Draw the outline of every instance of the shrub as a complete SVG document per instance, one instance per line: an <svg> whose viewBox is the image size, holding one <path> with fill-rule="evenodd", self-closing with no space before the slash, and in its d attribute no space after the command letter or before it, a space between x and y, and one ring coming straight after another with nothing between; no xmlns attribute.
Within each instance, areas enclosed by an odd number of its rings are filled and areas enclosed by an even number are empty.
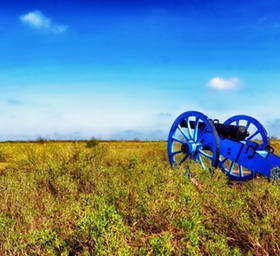
<svg viewBox="0 0 280 256"><path fill-rule="evenodd" d="M129 255L129 247L126 241L128 237L129 233L127 228L124 224L122 218L116 211L114 207L106 205L106 203L100 201L97 209L87 208L82 219L78 222L78 229L75 238L77 239L77 243L81 244L84 252L87 251L93 255ZM97 198L97 201L101 200Z"/></svg>
<svg viewBox="0 0 280 256"><path fill-rule="evenodd" d="M47 139L42 137L38 137L36 140L37 143L42 144L43 144L48 141Z"/></svg>
<svg viewBox="0 0 280 256"><path fill-rule="evenodd" d="M152 248L153 255L157 255L168 256L173 254L171 253L175 250L174 249L171 242L172 236L173 235L167 232L165 233L164 233L159 236L154 237L150 239L150 245Z"/></svg>
<svg viewBox="0 0 280 256"><path fill-rule="evenodd" d="M91 138L88 142L87 140L86 147L88 148L92 148L97 146L98 144L99 146L99 140L95 138Z"/></svg>

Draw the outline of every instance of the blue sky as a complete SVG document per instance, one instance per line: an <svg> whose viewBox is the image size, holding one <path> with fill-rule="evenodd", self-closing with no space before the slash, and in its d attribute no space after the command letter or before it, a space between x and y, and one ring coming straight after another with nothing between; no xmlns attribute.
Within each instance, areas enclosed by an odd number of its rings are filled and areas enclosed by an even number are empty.
<svg viewBox="0 0 280 256"><path fill-rule="evenodd" d="M8 1L1 3L0 16L0 123L0 139L34 139L40 136L57 139L68 138L88 138L93 136L105 139L129 139L137 137L144 139L164 139L174 119L182 112L189 110L202 111L210 117L223 120L235 114L248 114L257 118L265 125L270 134L280 136L280 111L278 106L280 91L280 1L204 1L200 0L162 1L38 1Z"/></svg>

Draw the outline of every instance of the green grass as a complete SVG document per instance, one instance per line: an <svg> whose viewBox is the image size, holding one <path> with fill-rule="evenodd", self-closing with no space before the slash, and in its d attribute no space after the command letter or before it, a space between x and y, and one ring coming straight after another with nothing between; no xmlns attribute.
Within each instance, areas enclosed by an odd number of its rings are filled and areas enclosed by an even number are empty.
<svg viewBox="0 0 280 256"><path fill-rule="evenodd" d="M98 143L89 147L86 142L40 142L36 143L0 143L0 255L280 255L280 184L269 182L262 177L246 183L229 185L225 176L218 170L211 174L201 169L195 164L190 164L190 169L203 185L203 190L199 191L184 175L184 169L171 169L168 165L165 142L122 142ZM279 144L275 145L276 151L280 152Z"/></svg>

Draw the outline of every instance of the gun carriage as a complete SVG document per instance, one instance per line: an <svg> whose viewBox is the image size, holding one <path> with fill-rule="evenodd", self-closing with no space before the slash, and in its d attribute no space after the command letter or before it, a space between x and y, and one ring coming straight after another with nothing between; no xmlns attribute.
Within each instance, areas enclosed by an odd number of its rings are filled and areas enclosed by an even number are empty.
<svg viewBox="0 0 280 256"><path fill-rule="evenodd" d="M270 145L269 139L266 130L259 121L252 117L244 115L240 115L234 116L221 123L217 120L210 119L205 115L199 112L194 111L190 111L182 114L175 120L170 130L168 138L168 153L169 161L172 166L178 166L184 164L190 160L197 162L204 168L215 168L219 167L231 180L246 181L252 179L258 174L273 179L280 178L280 158L274 154L274 150Z"/></svg>

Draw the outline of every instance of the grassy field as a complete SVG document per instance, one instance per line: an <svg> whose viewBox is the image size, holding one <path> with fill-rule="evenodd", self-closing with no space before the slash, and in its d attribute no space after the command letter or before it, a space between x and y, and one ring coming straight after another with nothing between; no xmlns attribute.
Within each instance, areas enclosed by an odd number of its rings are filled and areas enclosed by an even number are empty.
<svg viewBox="0 0 280 256"><path fill-rule="evenodd" d="M184 169L170 169L166 154L166 144L162 142L121 142L101 143L86 148L86 142L70 142L58 143L41 141L41 143L0 143L0 255L280 255L280 185L261 178L242 184L229 184L225 176L218 170L212 174L199 168L196 164L191 164L190 169L204 187L199 191L184 175ZM280 153L280 146L275 141L276 152Z"/></svg>

